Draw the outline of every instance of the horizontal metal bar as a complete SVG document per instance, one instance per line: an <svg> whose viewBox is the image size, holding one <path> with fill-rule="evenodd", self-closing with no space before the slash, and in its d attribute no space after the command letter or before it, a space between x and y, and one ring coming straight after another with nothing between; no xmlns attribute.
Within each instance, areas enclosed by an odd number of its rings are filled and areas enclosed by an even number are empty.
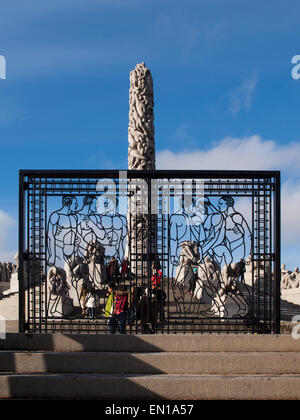
<svg viewBox="0 0 300 420"><path fill-rule="evenodd" d="M41 177L62 178L66 177L71 178L96 178L100 177L115 178L119 178L119 172L126 172L128 178L195 178L195 176L202 178L251 178L249 179L272 177L277 177L280 171L255 171L245 170L241 171L235 170L167 170L145 171L131 171L126 169L114 170L28 170L20 169L20 175L30 177Z"/></svg>

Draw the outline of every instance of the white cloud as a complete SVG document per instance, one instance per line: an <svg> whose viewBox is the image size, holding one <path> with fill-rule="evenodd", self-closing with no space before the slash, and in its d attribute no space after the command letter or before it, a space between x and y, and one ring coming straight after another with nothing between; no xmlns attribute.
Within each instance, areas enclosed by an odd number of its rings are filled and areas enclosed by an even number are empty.
<svg viewBox="0 0 300 420"><path fill-rule="evenodd" d="M250 108L252 104L255 89L257 85L257 77L255 73L253 76L246 80L237 88L231 91L228 96L229 98L229 110L234 117L239 112L244 109L246 110Z"/></svg>
<svg viewBox="0 0 300 420"><path fill-rule="evenodd" d="M163 169L200 169L207 170L214 169L231 170L268 170L275 169L284 170L285 174L289 174L295 176L300 176L300 142L291 143L287 145L280 145L272 140L264 140L258 135L242 138L233 138L229 137L213 145L210 149L202 150L183 151L178 153L168 150L164 150L158 153L156 159L158 168Z"/></svg>
<svg viewBox="0 0 300 420"><path fill-rule="evenodd" d="M296 142L284 145L281 145L272 140L263 140L259 135L242 138L227 138L213 145L210 149L204 150L199 149L192 151L183 151L176 153L169 150L165 150L158 152L156 160L158 169L181 169L216 170L281 170L284 181L282 185L281 197L282 205L282 245L293 245L300 244L300 219L299 215L300 207L300 142Z"/></svg>

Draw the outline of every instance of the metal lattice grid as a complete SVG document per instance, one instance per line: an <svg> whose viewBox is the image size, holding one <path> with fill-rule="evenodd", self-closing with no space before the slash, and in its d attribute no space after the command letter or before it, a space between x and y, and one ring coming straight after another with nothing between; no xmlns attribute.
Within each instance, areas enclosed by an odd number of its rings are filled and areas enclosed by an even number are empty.
<svg viewBox="0 0 300 420"><path fill-rule="evenodd" d="M268 171L90 171L20 171L20 226L19 249L20 305L20 331L40 332L109 333L109 326L104 312L108 297L107 288L109 281L125 287L131 306L126 323L127 332L134 334L149 332L162 333L241 332L280 332L280 173ZM83 312L82 290L87 287L86 300L93 291L97 305L95 319L88 319ZM131 268L126 275L120 275L120 268L113 276L110 271L115 258L119 269L126 255ZM155 265L161 273L161 283L153 288L153 276ZM116 187L111 191L98 188L100 182L103 186L108 178ZM138 194L142 188L136 185L148 187L146 205ZM226 302L239 309L232 315ZM200 182L204 189L200 196L196 186ZM100 196L104 207L97 208ZM128 210L121 209L125 202ZM155 181L156 189L150 188ZM124 172L128 176L124 182ZM239 273L229 272L237 269Z"/></svg>

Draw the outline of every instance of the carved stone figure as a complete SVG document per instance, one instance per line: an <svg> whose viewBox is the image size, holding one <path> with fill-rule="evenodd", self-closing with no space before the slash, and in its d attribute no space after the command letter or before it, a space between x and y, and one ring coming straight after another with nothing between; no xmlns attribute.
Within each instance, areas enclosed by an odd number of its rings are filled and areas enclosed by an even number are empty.
<svg viewBox="0 0 300 420"><path fill-rule="evenodd" d="M66 273L66 280L69 287L69 294L73 301L75 306L80 306L80 295L83 284L90 291L92 287L92 282L89 276L89 267L87 263L85 263L83 258L79 256L76 257L72 257L68 259L64 266Z"/></svg>
<svg viewBox="0 0 300 420"><path fill-rule="evenodd" d="M154 130L154 118L153 81L150 70L146 67L144 62L136 65L135 69L130 72L129 111L129 116L128 139L129 144L128 153L128 170L155 170L155 153ZM126 256L139 254L140 255L149 253L156 254L156 216L151 214L151 232L148 228L148 218L143 212L142 205L139 198L139 194L141 191L137 188L129 198L128 209L134 209L134 215L129 210L127 216L129 231L127 242ZM140 278L144 275L143 262L138 260L138 258L133 258L131 265L131 270ZM151 249L147 248L149 243L151 243Z"/></svg>
<svg viewBox="0 0 300 420"><path fill-rule="evenodd" d="M198 281L197 281L194 293L194 297L199 300L203 303L211 303L219 288L220 284L220 267L218 263L207 256L205 258L203 263L198 264Z"/></svg>
<svg viewBox="0 0 300 420"><path fill-rule="evenodd" d="M0 282L7 283L9 283L11 278L12 273L15 271L16 267L16 266L11 263L7 262L4 262L0 263Z"/></svg>
<svg viewBox="0 0 300 420"><path fill-rule="evenodd" d="M47 283L49 292L48 311L49 316L58 317L66 316L73 312L73 303L69 296L69 287L66 280L66 274L65 270L59 267L53 266L49 271L47 277Z"/></svg>
<svg viewBox="0 0 300 420"><path fill-rule="evenodd" d="M281 298L283 301L287 301L296 305L300 305L300 275L299 268L295 267L293 272L287 270L284 264L281 267Z"/></svg>
<svg viewBox="0 0 300 420"><path fill-rule="evenodd" d="M300 287L300 277L299 268L297 267L295 267L294 272L289 271L285 269L282 270L281 284L281 288L284 289L292 289Z"/></svg>
<svg viewBox="0 0 300 420"><path fill-rule="evenodd" d="M230 292L234 292L240 289L239 286L239 279L241 276L242 278L245 271L245 262L242 258L240 261L236 263L232 263L225 266L223 268L221 272L221 288L219 292L220 296L221 296L226 293Z"/></svg>
<svg viewBox="0 0 300 420"><path fill-rule="evenodd" d="M224 266L221 272L221 283L217 294L213 301L212 307L210 308L211 312L221 318L230 318L238 316L244 317L248 312L248 306L242 294L242 285L239 281L239 278L242 278L245 271L245 262L242 258L239 262L228 264Z"/></svg>
<svg viewBox="0 0 300 420"><path fill-rule="evenodd" d="M287 268L286 270L286 266L287 265L283 264L281 266L281 274L282 276L288 272Z"/></svg>
<svg viewBox="0 0 300 420"><path fill-rule="evenodd" d="M92 262L93 262L97 264L104 264L105 252L105 248L97 241L90 241L87 246L86 249L85 255L85 259L88 264Z"/></svg>
<svg viewBox="0 0 300 420"><path fill-rule="evenodd" d="M172 283L172 287L174 298L175 303L178 311L183 311L187 310L190 306L190 302L186 302L186 294L190 288L191 282L193 279L193 269L198 268L201 258L199 251L199 247L197 242L184 241L179 244L181 248L179 259L179 264L177 267L175 277Z"/></svg>
<svg viewBox="0 0 300 420"><path fill-rule="evenodd" d="M246 316L249 310L248 306L243 296L239 293L235 294L229 293L230 294L225 294L221 296L216 296L210 309L211 312L216 316L220 318L229 318L242 317Z"/></svg>
<svg viewBox="0 0 300 420"><path fill-rule="evenodd" d="M180 254L180 263L185 265L188 264L198 264L199 262L200 257L199 250L199 246L197 242L185 241L183 241L178 245L182 247Z"/></svg>
<svg viewBox="0 0 300 420"><path fill-rule="evenodd" d="M128 156L128 170L155 170L155 155L154 132L154 118L153 109L154 105L153 94L153 82L150 70L146 67L144 62L136 65L135 69L130 72L130 92L129 105L130 103L128 138L129 143Z"/></svg>
<svg viewBox="0 0 300 420"><path fill-rule="evenodd" d="M104 246L99 243L101 242L95 241L90 241L86 247L85 256L85 260L88 265L89 269L89 277L93 283L95 288L102 289L104 284L107 282L107 275L105 266L104 261L105 263L105 250Z"/></svg>
<svg viewBox="0 0 300 420"><path fill-rule="evenodd" d="M66 274L65 270L59 267L54 266L49 270L47 278L48 287L50 294L51 294L64 297L68 294L68 290L69 288L66 281Z"/></svg>
<svg viewBox="0 0 300 420"><path fill-rule="evenodd" d="M183 287L187 287L189 283L191 277L193 273L192 270L193 266L197 266L200 262L199 246L198 246L197 242L184 241L178 245L182 248L181 249L179 260L179 264L176 271L175 279L175 283Z"/></svg>

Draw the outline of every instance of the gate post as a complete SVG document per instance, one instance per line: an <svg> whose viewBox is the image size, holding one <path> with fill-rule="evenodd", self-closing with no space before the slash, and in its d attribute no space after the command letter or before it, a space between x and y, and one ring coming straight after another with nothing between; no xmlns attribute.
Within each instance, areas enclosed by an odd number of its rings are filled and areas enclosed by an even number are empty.
<svg viewBox="0 0 300 420"><path fill-rule="evenodd" d="M25 302L24 267L24 250L25 228L24 224L25 220L24 206L25 202L24 191L24 174L22 169L19 172L19 236L18 240L19 244L19 250L18 257L19 265L18 269L19 291L19 332L24 334L25 328Z"/></svg>
<svg viewBox="0 0 300 420"><path fill-rule="evenodd" d="M280 186L280 172L278 171L275 176L275 186L274 209L274 215L275 219L274 230L274 252L275 256L274 275L274 283L273 300L274 316L273 320L274 324L274 334L280 334L280 318L281 280L281 250L280 246L281 242L281 209Z"/></svg>

